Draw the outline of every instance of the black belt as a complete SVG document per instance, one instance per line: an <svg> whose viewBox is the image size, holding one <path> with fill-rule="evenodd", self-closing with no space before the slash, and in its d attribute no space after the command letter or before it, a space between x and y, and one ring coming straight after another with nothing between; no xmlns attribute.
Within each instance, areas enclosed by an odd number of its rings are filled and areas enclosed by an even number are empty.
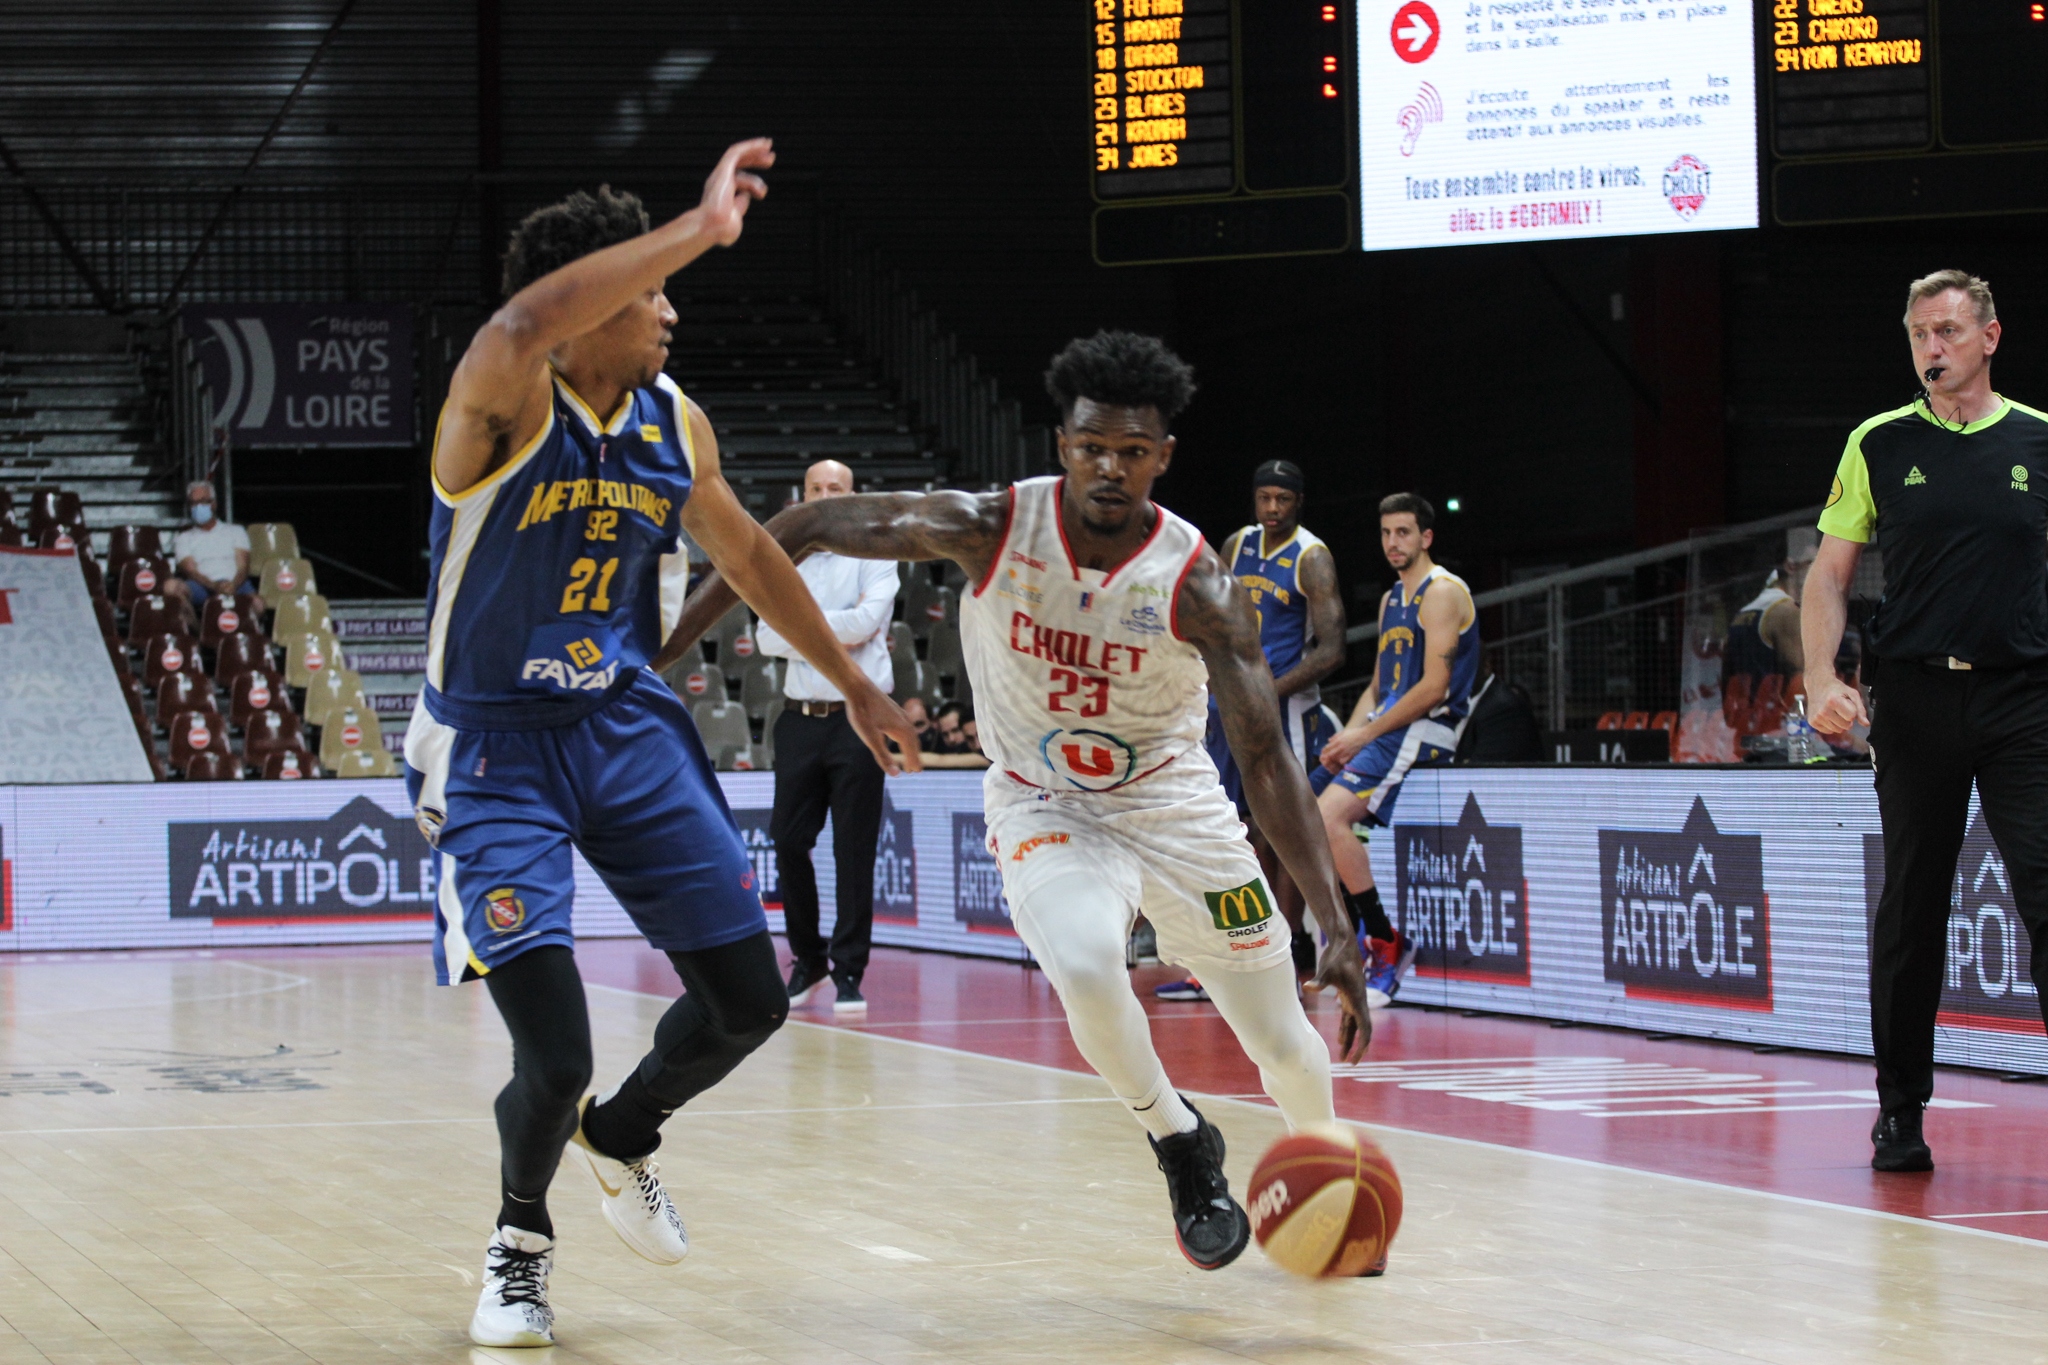
<svg viewBox="0 0 2048 1365"><path fill-rule="evenodd" d="M820 701L793 699L785 699L784 709L810 717L824 717L843 711L846 704L842 701Z"/></svg>
<svg viewBox="0 0 2048 1365"><path fill-rule="evenodd" d="M1925 656L1916 661L1927 667L1948 670L1968 671L1973 669L1974 665L1951 656Z"/></svg>

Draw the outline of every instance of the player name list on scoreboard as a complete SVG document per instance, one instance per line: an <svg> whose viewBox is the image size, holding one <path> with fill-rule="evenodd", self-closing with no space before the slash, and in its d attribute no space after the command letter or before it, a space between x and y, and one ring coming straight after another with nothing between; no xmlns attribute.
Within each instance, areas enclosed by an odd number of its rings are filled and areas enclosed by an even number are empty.
<svg viewBox="0 0 2048 1365"><path fill-rule="evenodd" d="M1094 135L1094 190L1098 199L1228 193L1236 179L1231 90L1230 0L1094 0L1093 67L1090 74Z"/></svg>
<svg viewBox="0 0 2048 1365"><path fill-rule="evenodd" d="M1757 224L1756 105L1752 16L1743 0L1362 0L1358 14L1361 240L1366 250L1753 227Z"/></svg>

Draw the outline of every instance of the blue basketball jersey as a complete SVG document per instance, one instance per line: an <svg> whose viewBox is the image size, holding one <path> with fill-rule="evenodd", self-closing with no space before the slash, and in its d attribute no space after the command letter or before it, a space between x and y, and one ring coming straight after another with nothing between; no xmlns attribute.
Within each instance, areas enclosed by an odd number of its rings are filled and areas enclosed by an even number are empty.
<svg viewBox="0 0 2048 1365"><path fill-rule="evenodd" d="M659 583L660 558L677 547L682 507L690 494L694 465L683 394L666 375L627 396L609 420L600 419L558 375L552 375L554 402L541 431L506 464L466 491L450 495L436 482L432 521L426 708L437 720L461 730L534 730L576 723L618 695L663 643Z"/></svg>
<svg viewBox="0 0 2048 1365"><path fill-rule="evenodd" d="M1470 592L1464 581L1441 566L1434 566L1411 598L1397 579L1381 611L1376 673L1377 711L1381 713L1413 686L1423 671L1423 630L1419 619L1423 600L1437 583L1450 584L1463 591L1466 605L1458 636L1447 695L1429 714L1432 719L1462 719L1466 713L1479 668L1481 643Z"/></svg>
<svg viewBox="0 0 2048 1365"><path fill-rule="evenodd" d="M1305 653L1312 634L1307 602L1298 584L1300 555L1313 548L1327 548L1318 537L1298 527L1288 538L1269 549L1262 526L1246 526L1226 541L1224 558L1234 576L1251 597L1260 615L1261 643L1270 669L1276 679L1297 665Z"/></svg>

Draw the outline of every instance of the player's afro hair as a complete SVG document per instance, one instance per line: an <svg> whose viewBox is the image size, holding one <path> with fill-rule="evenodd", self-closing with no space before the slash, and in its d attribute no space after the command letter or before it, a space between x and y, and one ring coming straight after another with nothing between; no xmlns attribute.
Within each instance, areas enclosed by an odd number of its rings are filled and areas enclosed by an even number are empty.
<svg viewBox="0 0 2048 1365"><path fill-rule="evenodd" d="M1103 330L1090 337L1075 339L1053 357L1045 376L1046 389L1066 419L1082 397L1111 407L1154 407L1167 425L1189 404L1196 391L1193 369L1157 338L1123 331Z"/></svg>
<svg viewBox="0 0 2048 1365"><path fill-rule="evenodd" d="M593 195L579 189L562 201L533 211L513 230L503 261L503 290L507 299L533 282L578 259L649 231L649 215L638 197L628 192L615 192L605 184Z"/></svg>

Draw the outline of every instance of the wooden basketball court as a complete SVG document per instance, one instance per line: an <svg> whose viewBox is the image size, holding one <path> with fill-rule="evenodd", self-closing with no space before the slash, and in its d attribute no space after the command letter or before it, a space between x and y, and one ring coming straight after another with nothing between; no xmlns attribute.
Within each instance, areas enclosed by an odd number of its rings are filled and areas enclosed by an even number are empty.
<svg viewBox="0 0 2048 1365"><path fill-rule="evenodd" d="M31 956L0 962L0 1361L360 1361L1023 1362L2024 1361L2048 1356L2048 1246L2027 1239L1431 1132L1374 1127L1407 1182L1408 1217L1384 1279L1319 1283L1291 1280L1254 1252L1215 1275L1192 1270L1173 1246L1163 1185L1137 1128L1092 1077L1070 1071L1041 979L1001 966L1035 1004L1019 1017L975 1020L1041 1039L1051 1065L918 1041L882 1016L862 1030L797 1019L726 1083L672 1120L660 1161L692 1231L692 1256L671 1269L641 1262L603 1225L587 1174L567 1167L551 1201L561 1240L552 1292L561 1344L551 1354L473 1349L464 1337L496 1195L491 1098L509 1070L509 1048L484 990L434 988L420 948ZM633 1061L665 1003L655 960L627 945L585 945L601 1085ZM927 960L882 953L870 978L880 1017L895 1008L942 1028L963 1013L962 996L905 990ZM1234 1186L1281 1128L1276 1112L1248 1098L1198 1101L1228 1135Z"/></svg>

